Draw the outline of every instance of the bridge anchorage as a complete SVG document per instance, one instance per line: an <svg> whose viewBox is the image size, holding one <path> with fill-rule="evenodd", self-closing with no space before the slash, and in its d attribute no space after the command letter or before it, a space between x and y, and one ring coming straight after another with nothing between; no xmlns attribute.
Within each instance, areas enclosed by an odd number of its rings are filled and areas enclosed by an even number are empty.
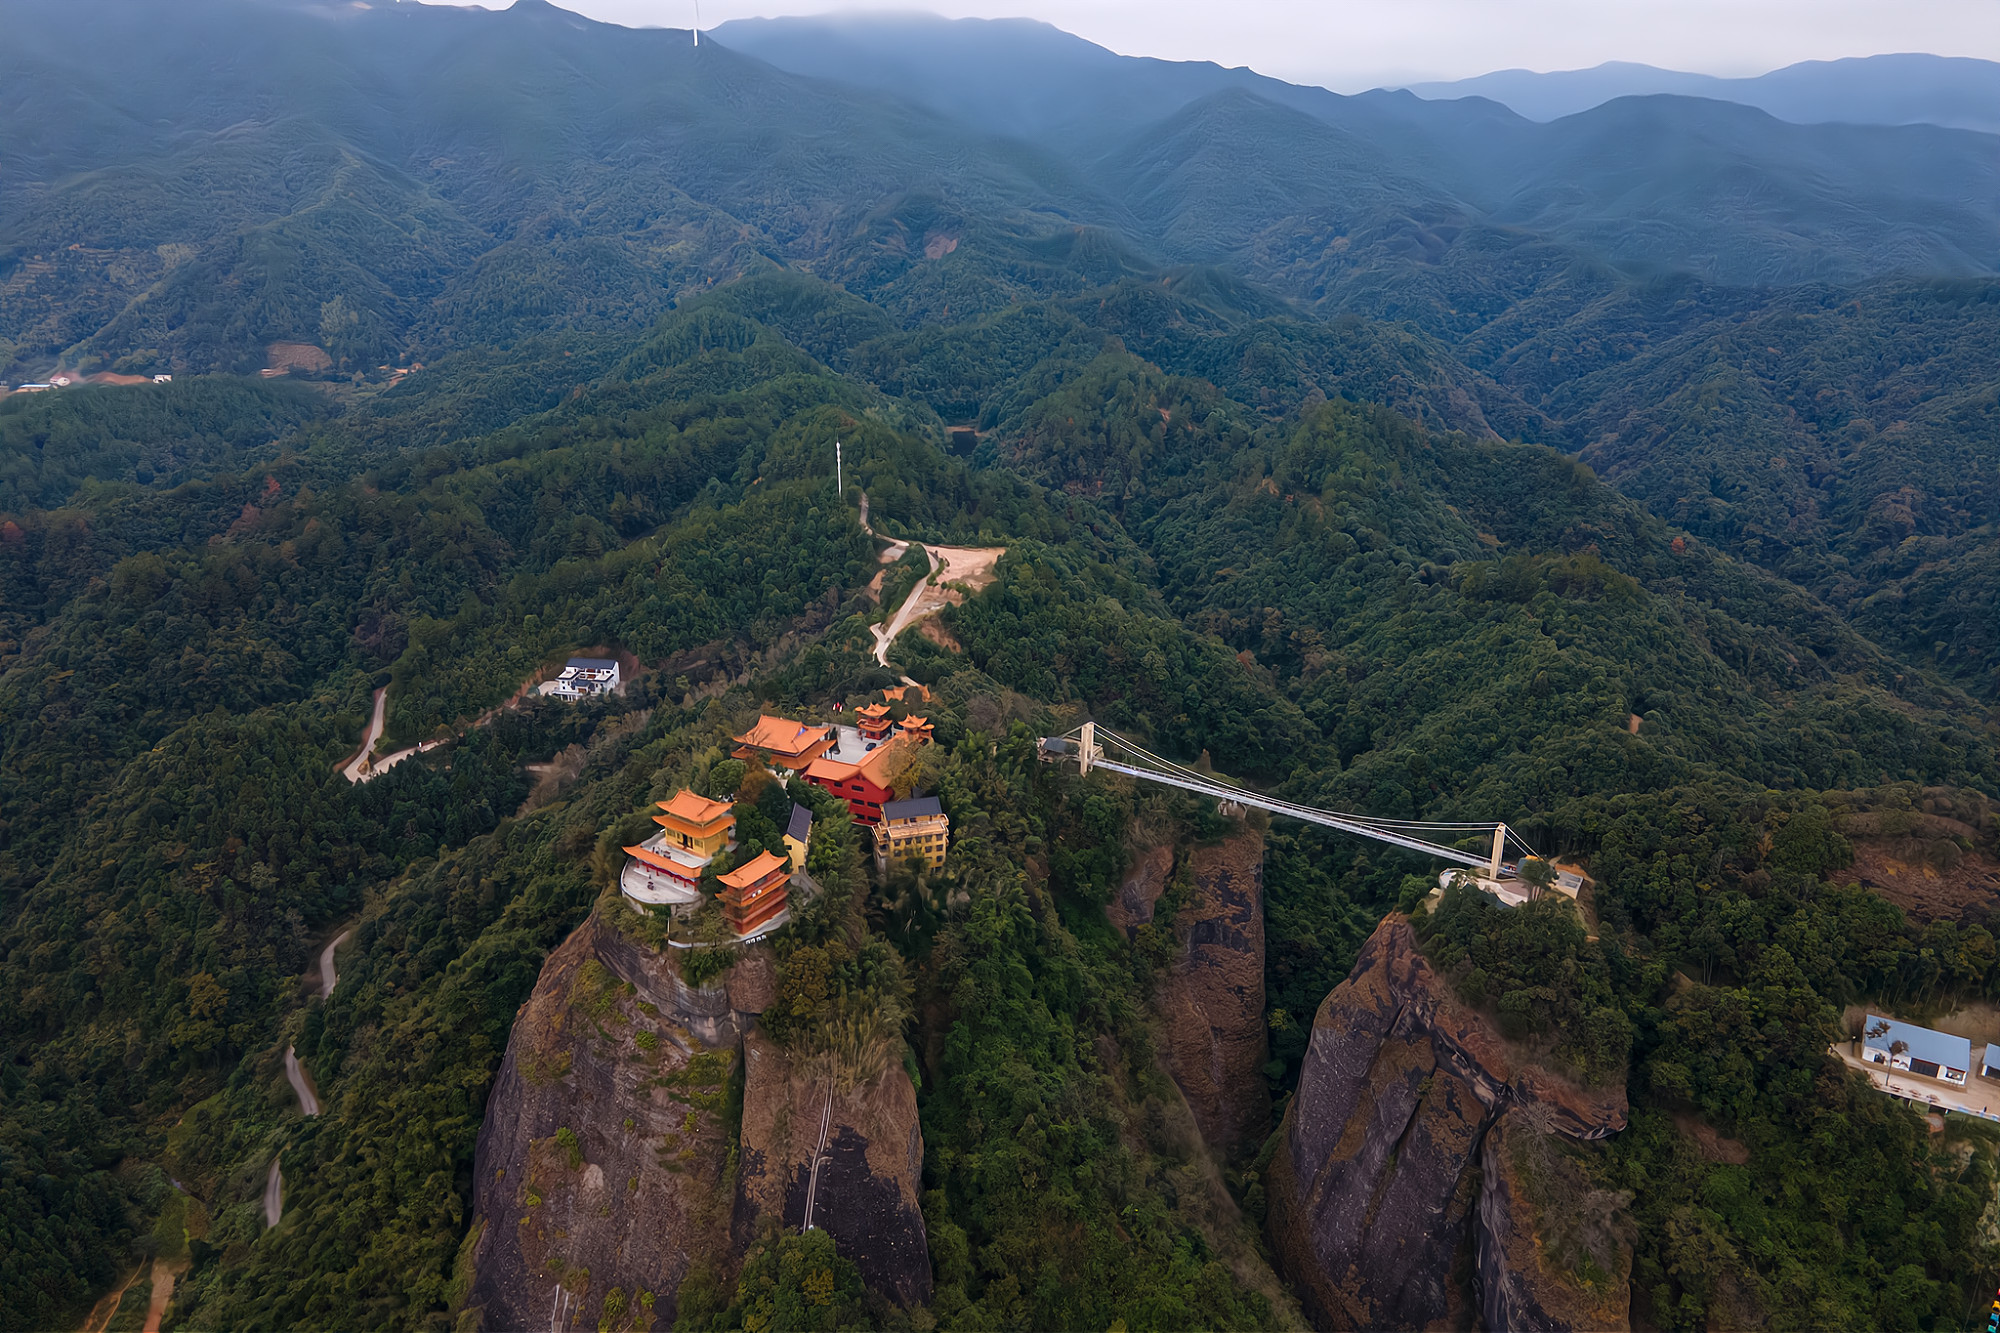
<svg viewBox="0 0 2000 1333"><path fill-rule="evenodd" d="M1440 886L1462 875L1511 906L1541 895L1541 886L1519 876L1519 858L1545 859L1502 821L1406 821L1314 808L1264 795L1174 763L1091 721L1063 735L1041 739L1038 756L1046 763L1076 762L1080 776L1101 769L1211 797L1227 816L1251 807L1434 857L1470 870L1449 870L1440 876ZM1583 878L1569 871L1557 870L1548 887L1575 898ZM1486 848L1483 855L1452 845L1478 836Z"/></svg>

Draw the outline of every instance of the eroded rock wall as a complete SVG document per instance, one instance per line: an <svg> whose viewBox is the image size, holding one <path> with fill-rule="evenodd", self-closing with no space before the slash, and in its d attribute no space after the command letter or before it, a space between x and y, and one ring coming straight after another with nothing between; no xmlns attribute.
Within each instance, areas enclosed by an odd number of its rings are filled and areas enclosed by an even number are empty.
<svg viewBox="0 0 2000 1333"><path fill-rule="evenodd" d="M1491 1287L1491 1280L1473 1281L1474 1228L1488 1203L1482 1197L1481 1153L1495 1124L1515 1107L1530 1106L1543 1130L1583 1141L1622 1129L1626 1111L1623 1089L1582 1089L1516 1056L1484 1019L1459 1003L1419 952L1407 919L1391 915L1364 944L1351 975L1321 1003L1296 1094L1289 1103L1267 1179L1267 1232L1282 1272L1292 1281L1311 1320L1320 1328L1419 1328L1470 1323L1467 1291ZM1511 1216L1511 1199L1489 1205Z"/></svg>
<svg viewBox="0 0 2000 1333"><path fill-rule="evenodd" d="M804 1062L796 1062L761 1032L753 1031L744 1039L745 1092L735 1229L739 1247L747 1244L761 1216L776 1215L788 1229L810 1224L831 1234L838 1252L858 1266L865 1285L910 1309L931 1299L932 1276L920 1199L923 1149L914 1088L902 1065L892 1063L858 1086L848 1088ZM812 1163L816 1154L823 1156L815 1181Z"/></svg>
<svg viewBox="0 0 2000 1333"><path fill-rule="evenodd" d="M1193 893L1176 914L1175 924L1185 946L1155 995L1168 1069L1182 1091L1210 1148L1225 1157L1254 1151L1269 1130L1270 1098L1262 1068L1269 1058L1265 1008L1265 950L1262 890L1263 835L1248 826L1216 844L1190 849L1185 866Z"/></svg>
<svg viewBox="0 0 2000 1333"><path fill-rule="evenodd" d="M656 1326L673 1318L676 1291L691 1262L726 1250L730 1200L722 1180L731 1126L725 1120L727 1084L737 1059L737 1027L724 987L698 991L682 982L664 957L620 935L594 914L549 959L516 1022L488 1105L475 1157L473 1278L466 1305L486 1330L598 1326L607 1300L633 1314L650 1311Z"/></svg>

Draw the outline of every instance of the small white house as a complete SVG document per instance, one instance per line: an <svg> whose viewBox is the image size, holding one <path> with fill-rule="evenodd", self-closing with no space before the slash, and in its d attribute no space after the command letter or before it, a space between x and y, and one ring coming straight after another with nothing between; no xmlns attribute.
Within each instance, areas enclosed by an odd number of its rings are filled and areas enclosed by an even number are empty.
<svg viewBox="0 0 2000 1333"><path fill-rule="evenodd" d="M620 665L612 659L570 658L557 677L539 686L539 694L572 701L587 697L615 692L621 685Z"/></svg>
<svg viewBox="0 0 2000 1333"><path fill-rule="evenodd" d="M172 382L172 374L160 373L152 376L152 382L156 384L166 384Z"/></svg>
<svg viewBox="0 0 2000 1333"><path fill-rule="evenodd" d="M1969 1070L1973 1067L1971 1045L1968 1039L1871 1014L1867 1016L1860 1042L1861 1058L1866 1062L1935 1079L1960 1087L1967 1086Z"/></svg>

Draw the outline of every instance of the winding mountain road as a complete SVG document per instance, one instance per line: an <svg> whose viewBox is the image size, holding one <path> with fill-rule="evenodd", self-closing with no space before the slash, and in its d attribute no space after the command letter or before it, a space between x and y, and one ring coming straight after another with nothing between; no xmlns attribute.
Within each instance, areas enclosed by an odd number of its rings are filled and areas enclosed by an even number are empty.
<svg viewBox="0 0 2000 1333"><path fill-rule="evenodd" d="M263 1198L263 1209L267 1227L276 1226L282 1215L283 1199L283 1185L280 1160L274 1155L267 1177Z"/></svg>
<svg viewBox="0 0 2000 1333"><path fill-rule="evenodd" d="M379 776L407 758L438 747L442 742L437 740L427 741L374 760L370 757L384 730L386 706L386 685L375 690L372 716L360 748L354 758L340 771L352 783L363 783Z"/></svg>
<svg viewBox="0 0 2000 1333"><path fill-rule="evenodd" d="M306 1116L317 1116L321 1109L319 1101L307 1080L301 1065L296 1056L294 1047L288 1046L285 1056L285 1073L299 1101L302 1114Z"/></svg>
<svg viewBox="0 0 2000 1333"><path fill-rule="evenodd" d="M334 991L337 981L337 973L335 967L335 951L353 935L354 929L350 927L339 934L324 947L319 959L319 968L321 979L321 991L322 999L329 999Z"/></svg>

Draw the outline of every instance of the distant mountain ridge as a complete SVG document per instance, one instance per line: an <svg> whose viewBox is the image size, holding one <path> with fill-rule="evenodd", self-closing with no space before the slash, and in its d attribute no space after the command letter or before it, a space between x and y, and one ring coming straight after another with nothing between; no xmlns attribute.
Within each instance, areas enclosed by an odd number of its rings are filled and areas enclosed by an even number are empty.
<svg viewBox="0 0 2000 1333"><path fill-rule="evenodd" d="M1926 124L2000 134L2000 63L1970 58L1904 53L1798 63L1752 78L1727 78L1669 70L1631 62L1609 62L1587 69L1541 73L1520 69L1501 70L1462 80L1408 85L1408 90L1431 101L1478 97L1498 102L1530 120L1546 122L1593 109L1619 97L1667 94L1731 102L1758 108L1782 120L1800 124L1833 123L1888 125Z"/></svg>

